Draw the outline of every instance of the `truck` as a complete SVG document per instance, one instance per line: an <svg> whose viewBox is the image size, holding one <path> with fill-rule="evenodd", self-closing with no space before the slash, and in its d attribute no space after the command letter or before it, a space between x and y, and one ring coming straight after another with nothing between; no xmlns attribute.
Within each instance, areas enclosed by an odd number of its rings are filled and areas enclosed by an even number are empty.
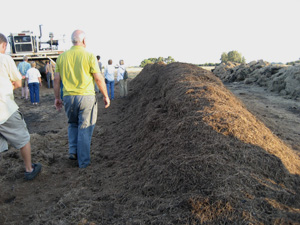
<svg viewBox="0 0 300 225"><path fill-rule="evenodd" d="M59 41L54 39L54 35L51 31L49 34L49 40L45 41L42 41L42 25L40 25L40 37L34 35L32 31L24 31L17 33L11 33L8 37L8 41L10 45L10 54L18 66L18 63L23 61L24 56L28 56L29 61L35 61L37 66L35 67L40 70L41 76L45 78L46 74L45 73L45 66L47 61L50 61L54 65L58 57L63 51L58 49Z"/></svg>

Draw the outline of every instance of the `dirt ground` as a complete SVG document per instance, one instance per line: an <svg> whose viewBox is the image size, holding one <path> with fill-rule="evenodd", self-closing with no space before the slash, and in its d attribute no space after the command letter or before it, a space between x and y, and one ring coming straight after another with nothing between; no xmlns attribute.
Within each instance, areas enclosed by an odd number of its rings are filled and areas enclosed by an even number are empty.
<svg viewBox="0 0 300 225"><path fill-rule="evenodd" d="M21 90L16 90L15 99L23 114L31 136L33 162L43 163L42 173L34 180L28 183L23 180L24 168L18 150L11 148L0 156L0 182L1 186L0 199L0 224L300 224L300 180L299 176L300 138L300 105L299 101L285 99L260 87L234 83L224 85L211 73L187 64L176 63L168 66L156 65L147 67L135 78L137 71L129 72L129 97L125 99L116 98L108 109L104 109L101 94L97 94L98 102L98 119L92 140L91 152L92 164L85 169L78 169L76 162L68 160L67 120L64 112L57 112L54 107L53 89L47 89L45 82L40 91L41 102L39 106L32 106L29 101L21 99ZM264 143L256 142L251 132L244 131L254 142L238 137L235 132L236 127L225 131L224 126L229 126L224 117L216 118L213 112L227 102L216 105L220 96L237 107L230 119L240 113L248 122L253 120L244 107L226 88L242 101L246 107L254 116L256 130L262 131ZM269 145L271 149L263 150L264 144ZM116 85L116 97L120 93ZM287 154L287 160L280 157ZM281 146L277 151L273 146ZM209 93L215 96L210 98Z"/></svg>

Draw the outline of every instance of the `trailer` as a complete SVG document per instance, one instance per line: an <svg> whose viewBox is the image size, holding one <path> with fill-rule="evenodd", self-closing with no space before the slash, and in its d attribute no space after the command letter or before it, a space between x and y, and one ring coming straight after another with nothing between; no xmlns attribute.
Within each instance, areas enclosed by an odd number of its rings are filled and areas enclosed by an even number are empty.
<svg viewBox="0 0 300 225"><path fill-rule="evenodd" d="M45 78L45 66L47 61L50 61L54 66L56 61L56 60L60 54L64 52L58 48L59 44L59 41L54 39L54 36L52 32L49 33L49 40L42 42L42 29L40 24L40 35L39 37L35 35L30 31L23 31L19 33L11 33L8 37L8 41L10 45L10 54L18 66L18 63L23 61L24 56L28 56L29 61L35 61L37 66L35 67L40 70L41 75Z"/></svg>

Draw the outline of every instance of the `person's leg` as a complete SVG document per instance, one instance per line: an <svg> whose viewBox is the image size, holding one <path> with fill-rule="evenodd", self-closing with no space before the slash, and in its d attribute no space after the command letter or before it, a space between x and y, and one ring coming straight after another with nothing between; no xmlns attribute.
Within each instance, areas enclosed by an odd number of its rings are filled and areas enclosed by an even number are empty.
<svg viewBox="0 0 300 225"><path fill-rule="evenodd" d="M3 136L0 132L0 153L8 150L8 145L7 141L5 137L3 137Z"/></svg>
<svg viewBox="0 0 300 225"><path fill-rule="evenodd" d="M25 166L26 173L27 172L32 172L33 168L32 169L31 154L31 146L29 141L24 147L20 148L20 152L24 162Z"/></svg>
<svg viewBox="0 0 300 225"><path fill-rule="evenodd" d="M111 99L110 90L110 82L108 80L106 84L108 95Z"/></svg>
<svg viewBox="0 0 300 225"><path fill-rule="evenodd" d="M51 73L47 73L46 77L47 75L47 83L49 89L50 87Z"/></svg>
<svg viewBox="0 0 300 225"><path fill-rule="evenodd" d="M22 79L22 98L25 98L25 94L26 90L25 87L26 89L25 84L25 79Z"/></svg>
<svg viewBox="0 0 300 225"><path fill-rule="evenodd" d="M34 103L38 102L37 101L37 83L33 83L33 95Z"/></svg>
<svg viewBox="0 0 300 225"><path fill-rule="evenodd" d="M128 82L126 79L124 82L124 96L126 97L128 94Z"/></svg>
<svg viewBox="0 0 300 225"><path fill-rule="evenodd" d="M69 148L69 154L72 154L77 155L77 150L78 134L78 124L74 122L74 123L69 122L68 128L68 132Z"/></svg>
<svg viewBox="0 0 300 225"><path fill-rule="evenodd" d="M93 132L95 125L91 125L86 128L82 129L78 129L78 139L77 152L78 164L80 168L84 168L88 166L90 163L90 152L91 140Z"/></svg>
<svg viewBox="0 0 300 225"><path fill-rule="evenodd" d="M25 99L28 99L29 91L28 82L25 78Z"/></svg>
<svg viewBox="0 0 300 225"><path fill-rule="evenodd" d="M36 101L34 102L39 103L40 102L39 95L39 83L35 83L35 95Z"/></svg>
<svg viewBox="0 0 300 225"><path fill-rule="evenodd" d="M68 130L69 150L69 154L73 154L77 155L77 149L78 129L78 108L76 102L75 96L66 96L62 99L64 100L64 105L66 114L68 118Z"/></svg>
<svg viewBox="0 0 300 225"><path fill-rule="evenodd" d="M111 98L113 101L114 97L114 86L115 82L113 80L111 83Z"/></svg>
<svg viewBox="0 0 300 225"><path fill-rule="evenodd" d="M33 90L34 86L33 88L33 83L29 83L28 86L29 86L30 94L30 99L31 103L34 103L34 88Z"/></svg>
<svg viewBox="0 0 300 225"><path fill-rule="evenodd" d="M124 80L120 80L119 82L120 86L120 96L121 98L124 97Z"/></svg>
<svg viewBox="0 0 300 225"><path fill-rule="evenodd" d="M25 179L30 180L34 178L40 171L41 170L41 166L38 162L38 164L32 164L31 158L31 154L30 135L27 129L27 127L22 115L19 111L16 111L6 122L0 125L0 133L4 140L7 141L13 145L16 149L20 149L20 153L23 159L25 166ZM35 171L32 170L34 169Z"/></svg>
<svg viewBox="0 0 300 225"><path fill-rule="evenodd" d="M22 98L25 98L25 88L24 87L20 88L22 89Z"/></svg>
<svg viewBox="0 0 300 225"><path fill-rule="evenodd" d="M78 164L80 168L84 168L88 166L90 163L90 152L91 140L97 118L97 104L96 97L94 96L81 96L80 95L81 99L79 103L80 107L79 115L78 119L79 119L78 135L77 150Z"/></svg>

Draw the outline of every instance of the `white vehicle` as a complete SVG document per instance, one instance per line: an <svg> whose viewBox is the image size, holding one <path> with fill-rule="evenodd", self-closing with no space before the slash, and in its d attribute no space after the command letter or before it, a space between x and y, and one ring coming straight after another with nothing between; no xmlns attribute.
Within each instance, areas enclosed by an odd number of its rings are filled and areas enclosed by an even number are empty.
<svg viewBox="0 0 300 225"><path fill-rule="evenodd" d="M39 69L42 75L45 75L45 66L47 60L54 64L57 58L63 51L58 49L59 41L52 38L54 37L53 33L49 33L49 40L45 42L40 41L42 37L41 24L40 26L40 36L38 37L30 31L25 31L18 33L12 33L8 36L8 40L10 45L10 54L16 63L22 62L25 55L27 55L30 61L35 61L37 65L37 69Z"/></svg>

